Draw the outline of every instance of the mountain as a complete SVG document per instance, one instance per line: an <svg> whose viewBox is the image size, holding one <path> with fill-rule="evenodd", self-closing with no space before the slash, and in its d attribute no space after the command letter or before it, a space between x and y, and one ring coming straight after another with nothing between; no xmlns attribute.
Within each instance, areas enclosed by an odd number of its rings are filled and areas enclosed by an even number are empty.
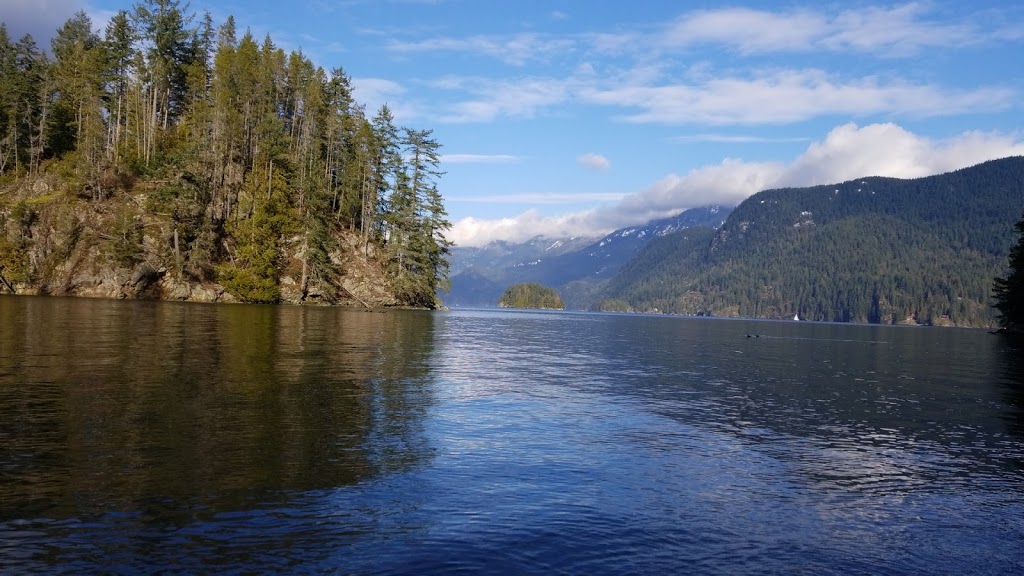
<svg viewBox="0 0 1024 576"><path fill-rule="evenodd" d="M770 190L753 195L736 208L719 230L688 230L650 242L607 283L600 296L638 311L774 318L793 318L823 321L991 326L994 322L991 295L993 277L1004 273L1014 225L1024 211L1024 157L1011 157L936 176L908 180L868 177L831 185Z"/></svg>
<svg viewBox="0 0 1024 576"><path fill-rule="evenodd" d="M451 254L452 288L443 298L448 306L495 306L504 289L509 285L530 282L557 287L568 308L583 308L589 305L590 297L601 283L614 275L621 266L635 256L641 248L654 239L693 227L719 227L732 209L718 205L687 210L673 217L653 221L644 225L620 229L601 238L556 238L536 237L522 244L497 241L480 248L454 247Z"/></svg>
<svg viewBox="0 0 1024 576"><path fill-rule="evenodd" d="M589 237L553 238L537 236L523 243L516 243L504 241L493 241L482 247L465 247L455 246L451 248L450 259L450 272L453 277L470 271L485 277L494 277L506 268L526 266L589 246L596 240Z"/></svg>

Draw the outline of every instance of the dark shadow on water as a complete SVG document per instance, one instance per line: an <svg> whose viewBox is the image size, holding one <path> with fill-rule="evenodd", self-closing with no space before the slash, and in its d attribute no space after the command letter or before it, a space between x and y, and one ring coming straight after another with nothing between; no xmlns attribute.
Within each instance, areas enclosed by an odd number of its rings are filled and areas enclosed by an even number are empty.
<svg viewBox="0 0 1024 576"><path fill-rule="evenodd" d="M373 313L317 308L203 305L154 302L118 302L46 298L7 298L0 300L0 492L0 521L37 518L91 518L123 512L140 522L185 523L200 518L271 503L298 492L346 486L421 466L432 457L421 422L432 400L429 358L433 348L433 316L411 312Z"/></svg>
<svg viewBox="0 0 1024 576"><path fill-rule="evenodd" d="M1024 337L1018 336L998 335L999 342L997 347L999 360L1002 367L1002 375L999 384L1008 407L1008 411L1004 417L1008 431L1016 436L1024 438Z"/></svg>

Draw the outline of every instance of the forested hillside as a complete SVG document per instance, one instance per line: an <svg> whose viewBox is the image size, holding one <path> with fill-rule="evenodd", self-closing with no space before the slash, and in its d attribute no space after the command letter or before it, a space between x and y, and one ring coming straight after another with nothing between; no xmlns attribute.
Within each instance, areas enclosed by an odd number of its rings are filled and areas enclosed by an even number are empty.
<svg viewBox="0 0 1024 576"><path fill-rule="evenodd" d="M687 314L780 318L851 322L943 324L990 327L996 321L991 298L993 278L1005 272L1008 252L1013 242L1013 226L1024 211L1024 158L1017 157L989 162L947 174L911 180L870 177L835 185L772 190L754 195L738 206L718 232L690 230L653 241L609 283L603 297L626 302L632 310Z"/></svg>
<svg viewBox="0 0 1024 576"><path fill-rule="evenodd" d="M440 145L428 130L397 127L387 106L370 115L353 99L350 79L341 68L324 71L299 52L285 53L268 37L258 40L248 32L239 34L232 16L216 28L209 14L195 16L178 0L146 0L112 17L102 36L94 33L89 18L81 11L58 30L48 55L29 36L13 41L0 25L0 280L0 291L194 299L228 299L251 302L314 301L435 307L437 289L446 283L449 224L438 187Z"/></svg>
<svg viewBox="0 0 1024 576"><path fill-rule="evenodd" d="M595 292L651 240L687 228L706 226L715 228L723 223L732 208L720 206L707 206L686 210L672 217L655 220L643 225L623 228L596 239L567 238L555 239L534 238L522 245L496 241L479 248L455 247L452 252L453 272L451 292L445 300L453 305L492 306L505 285L530 282L557 287L568 308L584 309L588 307Z"/></svg>

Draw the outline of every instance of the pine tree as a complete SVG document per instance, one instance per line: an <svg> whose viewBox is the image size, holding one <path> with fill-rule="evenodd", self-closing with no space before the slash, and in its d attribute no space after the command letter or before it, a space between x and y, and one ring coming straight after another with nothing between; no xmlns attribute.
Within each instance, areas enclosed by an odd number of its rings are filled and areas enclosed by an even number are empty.
<svg viewBox="0 0 1024 576"><path fill-rule="evenodd" d="M15 46L15 62L20 81L17 86L17 121L19 125L19 147L24 146L28 153L28 172L33 173L38 171L43 157L52 147L49 127L55 90L50 71L51 66L45 53L39 50L33 38L26 33Z"/></svg>
<svg viewBox="0 0 1024 576"><path fill-rule="evenodd" d="M142 35L149 47L147 57L154 93L154 115L163 130L181 115L185 108L187 89L187 68L194 54L192 43L193 35L187 28L193 16L185 14L188 5L183 6L176 0L142 0L135 8L135 18Z"/></svg>
<svg viewBox="0 0 1024 576"><path fill-rule="evenodd" d="M1009 256L1009 271L1007 276L995 279L993 293L996 301L994 305L999 312L999 322L1002 327L1014 331L1021 331L1024 327L1024 217L1014 226L1019 236L1017 243L1011 250Z"/></svg>
<svg viewBox="0 0 1024 576"><path fill-rule="evenodd" d="M76 163L76 170L91 170L98 162L97 151L102 148L102 142L97 142L103 135L101 112L99 106L100 86L102 79L99 68L103 58L99 55L100 38L92 32L91 20L83 11L79 11L61 27L51 42L51 48L54 56L53 77L58 97L54 118L68 119L67 123L54 124L54 141L62 144L55 152L59 155L77 149L81 154L81 161Z"/></svg>
<svg viewBox="0 0 1024 576"><path fill-rule="evenodd" d="M108 85L106 107L108 114L107 157L116 164L121 160L123 140L127 122L126 118L128 89L131 81L132 61L134 52L135 32L131 25L127 12L122 10L112 17L106 28L103 42L107 61Z"/></svg>
<svg viewBox="0 0 1024 576"><path fill-rule="evenodd" d="M233 17L216 29L208 13L196 28L183 0L141 0L130 10L114 14L100 39L86 14L79 12L55 34L51 62L29 36L14 44L0 22L0 174L34 172L52 161L51 173L79 176L66 186L103 202L116 185L130 190L137 178L154 180L132 194L149 213L146 219L126 204L109 223L120 243L113 247L114 260L127 267L141 257L192 281L219 281L241 301L272 302L282 298L281 279L302 271L301 294L334 300L342 271L336 257L346 246L361 250L367 260L391 258L390 270L402 304L436 307L435 292L446 283L449 222L438 190L440 146L428 131L398 130L386 105L371 120L353 99L351 81L340 67L327 74L298 51L287 56L267 37L260 45L248 32L238 40ZM11 216L0 227L12 243L3 277L18 284L37 272L20 255L31 245L31 236L12 233ZM142 221L146 221L146 254L140 253ZM101 219L112 214L102 202L96 207ZM285 289L284 297L292 298L296 291Z"/></svg>
<svg viewBox="0 0 1024 576"><path fill-rule="evenodd" d="M446 257L450 244L443 234L450 226L435 182L443 173L440 169L440 144L431 137L432 131L405 129L402 142L407 160L389 200L388 213L389 234L388 243L393 279L399 292L409 305L437 307L436 293L438 289L447 289L448 263Z"/></svg>
<svg viewBox="0 0 1024 576"><path fill-rule="evenodd" d="M370 215L369 219L372 226L364 230L364 243L374 236L383 237L386 224L386 216L389 212L388 201L396 186L398 172L402 169L398 130L394 123L393 115L387 105L382 105L371 121L375 145L373 152L372 165L373 188L370 192L368 200L370 204L366 208Z"/></svg>

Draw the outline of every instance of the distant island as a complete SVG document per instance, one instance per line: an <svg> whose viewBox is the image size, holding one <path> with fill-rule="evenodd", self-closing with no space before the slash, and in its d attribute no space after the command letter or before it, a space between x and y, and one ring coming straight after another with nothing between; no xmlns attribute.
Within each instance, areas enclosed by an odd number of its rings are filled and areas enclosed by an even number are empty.
<svg viewBox="0 0 1024 576"><path fill-rule="evenodd" d="M562 299L554 289L530 282L513 285L506 289L498 302L498 306L502 308L517 308L563 310L564 306Z"/></svg>

